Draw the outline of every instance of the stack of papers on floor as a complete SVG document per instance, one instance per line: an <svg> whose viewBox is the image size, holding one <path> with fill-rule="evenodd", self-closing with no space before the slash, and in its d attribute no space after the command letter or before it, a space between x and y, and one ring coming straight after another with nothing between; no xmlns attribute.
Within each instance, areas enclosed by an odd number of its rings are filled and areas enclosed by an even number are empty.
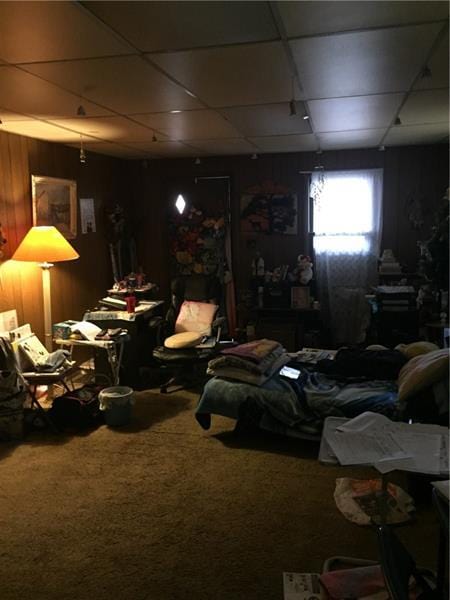
<svg viewBox="0 0 450 600"><path fill-rule="evenodd" d="M408 471L431 474L447 473L449 469L448 452L449 445L448 430L443 427L433 425L413 424L394 422L382 415L376 413L366 412L351 420L346 421L340 420L336 427L324 427L323 438L341 465L374 465L382 474L397 469Z"/></svg>

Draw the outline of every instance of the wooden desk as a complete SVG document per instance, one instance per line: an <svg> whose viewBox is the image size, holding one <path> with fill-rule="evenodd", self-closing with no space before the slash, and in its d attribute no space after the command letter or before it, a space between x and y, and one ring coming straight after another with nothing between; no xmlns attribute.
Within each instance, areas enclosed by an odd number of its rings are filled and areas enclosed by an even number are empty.
<svg viewBox="0 0 450 600"><path fill-rule="evenodd" d="M268 338L280 342L288 351L293 352L299 350L305 345L312 346L320 346L320 337L322 329L322 325L320 317L320 309L266 308L255 308L256 318L256 334L258 338ZM304 344L305 334L308 330L316 331L317 343Z"/></svg>

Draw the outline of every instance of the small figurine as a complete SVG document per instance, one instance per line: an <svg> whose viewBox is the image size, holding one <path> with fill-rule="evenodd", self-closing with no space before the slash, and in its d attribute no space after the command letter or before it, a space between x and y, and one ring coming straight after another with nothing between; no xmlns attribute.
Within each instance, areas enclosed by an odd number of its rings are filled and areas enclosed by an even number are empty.
<svg viewBox="0 0 450 600"><path fill-rule="evenodd" d="M307 255L299 255L297 261L297 274L299 282L303 285L307 285L311 280L313 276L312 266L311 258Z"/></svg>

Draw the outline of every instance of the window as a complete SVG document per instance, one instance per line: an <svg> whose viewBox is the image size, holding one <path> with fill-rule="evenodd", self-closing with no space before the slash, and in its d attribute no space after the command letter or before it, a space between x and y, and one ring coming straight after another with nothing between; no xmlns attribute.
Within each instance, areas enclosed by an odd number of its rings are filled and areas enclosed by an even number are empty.
<svg viewBox="0 0 450 600"><path fill-rule="evenodd" d="M351 171L317 172L313 173L311 183L311 195L313 202L314 247L316 254L326 253L335 254L370 254L374 245L374 238L378 237L381 212L382 170Z"/></svg>

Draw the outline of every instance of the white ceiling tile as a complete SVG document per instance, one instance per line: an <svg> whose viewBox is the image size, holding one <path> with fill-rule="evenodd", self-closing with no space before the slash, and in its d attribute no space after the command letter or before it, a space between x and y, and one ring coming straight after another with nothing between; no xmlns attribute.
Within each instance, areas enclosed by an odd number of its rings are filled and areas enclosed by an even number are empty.
<svg viewBox="0 0 450 600"><path fill-rule="evenodd" d="M91 135L106 141L120 141L124 143L136 141L151 142L154 132L150 129L134 122L124 117L105 117L101 118L79 118L59 120L53 120L52 123L72 129L84 135Z"/></svg>
<svg viewBox="0 0 450 600"><path fill-rule="evenodd" d="M34 118L30 116L30 117L4 109L0 105L0 118L3 123L10 121L19 121L34 120Z"/></svg>
<svg viewBox="0 0 450 600"><path fill-rule="evenodd" d="M14 67L2 67L0 69L0 82L1 96L0 103L4 108L13 112L18 112L45 119L60 118L76 115L77 109L81 102L79 97L63 90L52 84ZM112 114L107 110L99 107L83 99L82 103L87 113L95 116Z"/></svg>
<svg viewBox="0 0 450 600"><path fill-rule="evenodd" d="M440 123L406 126L395 126L390 129L383 143L390 146L401 145L428 144L437 143L443 141L448 135L449 131L448 122Z"/></svg>
<svg viewBox="0 0 450 600"><path fill-rule="evenodd" d="M205 154L209 155L244 154L255 152L255 147L250 143L248 141L241 138L234 139L210 140L201 140L193 142L190 145L197 148Z"/></svg>
<svg viewBox="0 0 450 600"><path fill-rule="evenodd" d="M347 30L407 24L448 18L448 2L428 1L366 1L362 2L348 1L288 1L276 2L288 36L292 37L325 33L333 33Z"/></svg>
<svg viewBox="0 0 450 600"><path fill-rule="evenodd" d="M147 158L148 153L143 151L138 148L130 147L107 142L87 142L82 144L87 152L87 164L89 164L89 152L93 152L106 155L120 158L137 159ZM76 145L71 145L74 147L80 147Z"/></svg>
<svg viewBox="0 0 450 600"><path fill-rule="evenodd" d="M175 114L169 113L164 113L133 115L133 119L138 121L161 132L174 140L190 140L229 137L236 137L240 134L226 119L216 112L212 110L195 110L193 111L184 111Z"/></svg>
<svg viewBox="0 0 450 600"><path fill-rule="evenodd" d="M75 142L79 141L79 134L51 124L36 120L19 121L15 120L6 122L1 126L1 130L20 135L49 141L60 142Z"/></svg>
<svg viewBox="0 0 450 600"><path fill-rule="evenodd" d="M281 152L311 151L318 150L318 145L315 136L312 134L281 135L277 136L255 137L248 138L252 143L256 145L261 152L274 152L272 153Z"/></svg>
<svg viewBox="0 0 450 600"><path fill-rule="evenodd" d="M90 2L86 3L86 8L98 16L142 51L174 50L186 48L249 42L274 39L279 37L267 2L161 2L157 1L147 2Z"/></svg>
<svg viewBox="0 0 450 600"><path fill-rule="evenodd" d="M311 128L308 121L303 119L305 112L304 104L300 101L296 101L297 115L290 116L290 107L288 102L273 104L225 108L220 111L239 131L243 136L259 136L278 135L298 133L311 133Z"/></svg>
<svg viewBox="0 0 450 600"><path fill-rule="evenodd" d="M449 113L449 94L447 89L442 90L432 90L412 92L408 97L400 112L400 117L403 125L407 125L429 123L438 123L448 121Z"/></svg>
<svg viewBox="0 0 450 600"><path fill-rule="evenodd" d="M209 105L215 107L289 101L291 97L291 75L287 58L281 42L266 43L181 52L151 55L152 60Z"/></svg>
<svg viewBox="0 0 450 600"><path fill-rule="evenodd" d="M178 141L160 141L153 143L135 143L129 144L130 146L145 152L148 157L171 157L194 156L198 156L199 151L191 146Z"/></svg>
<svg viewBox="0 0 450 600"><path fill-rule="evenodd" d="M27 70L52 82L122 114L154 112L176 109L189 109L201 107L199 102L141 58L137 56L122 57L41 64L27 66Z"/></svg>
<svg viewBox="0 0 450 600"><path fill-rule="evenodd" d="M360 96L347 98L340 98L310 101L308 104L315 132L339 131L359 129L372 129L380 127L388 127L396 113L404 94L387 94L383 95Z"/></svg>
<svg viewBox="0 0 450 600"><path fill-rule="evenodd" d="M332 132L322 133L318 134L320 145L322 150L348 149L355 148L366 148L378 146L386 130L385 128L381 129L375 129Z"/></svg>
<svg viewBox="0 0 450 600"><path fill-rule="evenodd" d="M339 97L408 90L423 63L440 27L439 23L406 27L367 31L295 40L290 42L306 97L310 99Z"/></svg>
<svg viewBox="0 0 450 600"><path fill-rule="evenodd" d="M125 54L130 52L130 48L105 28L102 24L98 23L75 2L24 2L8 1L0 3L0 57L11 63L60 60L98 56Z"/></svg>
<svg viewBox="0 0 450 600"><path fill-rule="evenodd" d="M414 87L417 89L448 88L449 84L449 37L448 33L442 38L433 55L428 62L428 66L431 71L431 76L420 78L416 83Z"/></svg>

